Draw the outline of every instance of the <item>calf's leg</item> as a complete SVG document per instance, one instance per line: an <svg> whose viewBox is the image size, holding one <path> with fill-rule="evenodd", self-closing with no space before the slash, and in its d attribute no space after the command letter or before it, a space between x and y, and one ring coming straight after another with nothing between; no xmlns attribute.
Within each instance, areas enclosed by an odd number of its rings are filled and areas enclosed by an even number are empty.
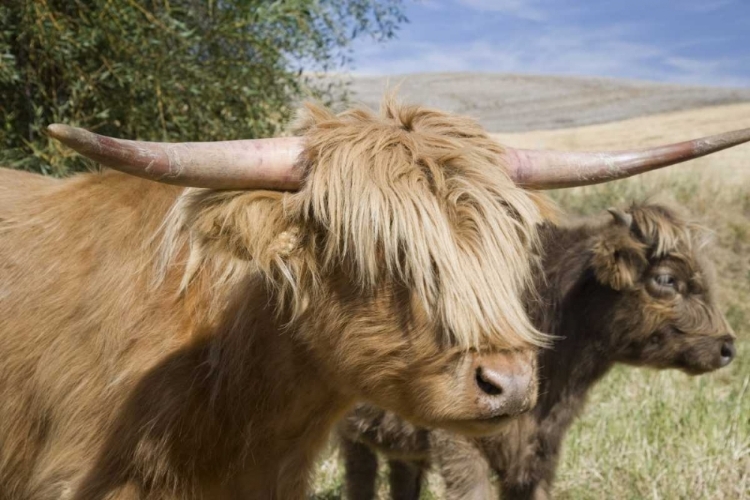
<svg viewBox="0 0 750 500"><path fill-rule="evenodd" d="M341 450L344 456L345 468L345 492L347 500L373 500L375 496L378 463L376 454L366 445L347 438L343 436L341 438Z"/></svg>
<svg viewBox="0 0 750 500"><path fill-rule="evenodd" d="M545 484L541 483L536 483L532 484L503 484L501 488L502 492L501 496L502 500L549 500L551 497Z"/></svg>
<svg viewBox="0 0 750 500"><path fill-rule="evenodd" d="M390 483L390 492L392 500L419 500L424 472L426 464L419 462L410 462L395 460L389 460L390 473L389 477Z"/></svg>

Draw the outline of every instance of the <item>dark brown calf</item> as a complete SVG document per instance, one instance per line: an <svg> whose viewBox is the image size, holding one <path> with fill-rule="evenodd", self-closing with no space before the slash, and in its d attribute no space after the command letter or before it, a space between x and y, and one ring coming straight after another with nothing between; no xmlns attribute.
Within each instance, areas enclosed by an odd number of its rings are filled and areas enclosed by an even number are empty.
<svg viewBox="0 0 750 500"><path fill-rule="evenodd" d="M542 231L544 250L544 277L538 281L542 302L531 302L529 313L538 329L560 336L552 349L541 352L538 357L540 376L539 401L535 410L516 419L502 434L488 438L468 439L443 431L428 431L416 427L388 412L362 404L339 425L347 468L347 492L350 499L365 500L372 497L376 459L373 450L383 452L391 461L391 489L394 499L418 499L422 470L431 462L438 467L446 480L447 499L485 499L491 495L488 470L498 473L503 499L548 499L564 435L584 407L588 392L617 362L660 369L673 367L694 375L725 367L734 357L733 333L715 303L713 269L704 256L704 232L681 217L674 209L652 204L631 207L628 213L610 209L613 218L607 223L589 221L573 227L547 227Z"/></svg>

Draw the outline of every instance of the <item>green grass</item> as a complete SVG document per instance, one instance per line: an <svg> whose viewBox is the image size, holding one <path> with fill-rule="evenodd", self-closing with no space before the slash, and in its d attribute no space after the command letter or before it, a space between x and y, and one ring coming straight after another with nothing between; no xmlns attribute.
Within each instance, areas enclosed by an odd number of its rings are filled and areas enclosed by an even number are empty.
<svg viewBox="0 0 750 500"><path fill-rule="evenodd" d="M700 377L689 377L677 371L655 371L618 366L593 390L586 410L567 435L554 492L556 499L750 499L750 175L740 176L719 168L707 175L695 169L659 172L609 184L553 192L552 196L568 212L588 215L602 212L609 206L623 206L658 195L658 199L673 200L688 208L691 214L716 233L715 249L711 252L718 269L719 297L728 319L738 336L737 359L728 368ZM341 463L333 446L326 455L316 481L316 499L341 499ZM430 477L430 489L424 493L423 499L441 499L439 477ZM380 498L388 498L385 481L381 480Z"/></svg>
<svg viewBox="0 0 750 500"><path fill-rule="evenodd" d="M600 499L606 491L609 498L627 499L662 498L736 499L747 497L750 490L750 434L748 420L750 413L748 343L741 344L737 361L731 368L708 376L691 378L675 372L657 372L619 367L596 388L587 410L568 435L555 489L558 499Z"/></svg>

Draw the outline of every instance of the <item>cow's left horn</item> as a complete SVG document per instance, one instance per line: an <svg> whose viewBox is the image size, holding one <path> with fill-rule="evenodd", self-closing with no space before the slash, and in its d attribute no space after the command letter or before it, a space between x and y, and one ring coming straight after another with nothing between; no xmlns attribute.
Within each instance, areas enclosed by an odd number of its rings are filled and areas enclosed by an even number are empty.
<svg viewBox="0 0 750 500"><path fill-rule="evenodd" d="M750 129L744 129L674 144L642 149L602 152L564 152L505 148L505 158L511 176L517 184L534 189L550 189L580 186L601 183L623 178L693 159L750 141Z"/></svg>
<svg viewBox="0 0 750 500"><path fill-rule="evenodd" d="M297 137L213 142L161 143L116 139L99 135L82 129L60 124L48 125L48 134L83 155L108 167L130 174L170 184L218 189L248 189L253 188L291 190L298 189L300 185L300 174L294 167L297 158L303 147L302 139Z"/></svg>

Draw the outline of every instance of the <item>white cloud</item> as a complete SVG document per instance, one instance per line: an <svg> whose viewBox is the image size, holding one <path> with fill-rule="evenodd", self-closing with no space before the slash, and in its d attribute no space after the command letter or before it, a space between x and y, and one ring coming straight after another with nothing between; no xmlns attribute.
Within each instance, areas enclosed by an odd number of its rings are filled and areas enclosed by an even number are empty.
<svg viewBox="0 0 750 500"><path fill-rule="evenodd" d="M584 30L576 28L551 28L520 39L508 40L500 44L492 44L486 41L475 41L460 43L405 42L399 45L363 46L357 51L358 66L354 69L357 74L401 74L421 72L475 71L542 74L590 75L687 83L732 86L750 86L750 78L733 76L733 67L737 67L743 62L730 59L696 59L673 53L672 49L646 43L629 41L638 37L632 35L630 25L615 25L593 30Z"/></svg>
<svg viewBox="0 0 750 500"><path fill-rule="evenodd" d="M458 0L459 4L481 12L501 12L523 19L534 21L545 21L548 17L546 13L534 0Z"/></svg>
<svg viewBox="0 0 750 500"><path fill-rule="evenodd" d="M727 7L735 2L735 0L684 0L684 2L678 5L683 8L690 11L702 13L707 13L716 11Z"/></svg>
<svg viewBox="0 0 750 500"><path fill-rule="evenodd" d="M439 2L435 0L415 0L421 7L436 11L441 11L445 10L446 6L443 2Z"/></svg>

